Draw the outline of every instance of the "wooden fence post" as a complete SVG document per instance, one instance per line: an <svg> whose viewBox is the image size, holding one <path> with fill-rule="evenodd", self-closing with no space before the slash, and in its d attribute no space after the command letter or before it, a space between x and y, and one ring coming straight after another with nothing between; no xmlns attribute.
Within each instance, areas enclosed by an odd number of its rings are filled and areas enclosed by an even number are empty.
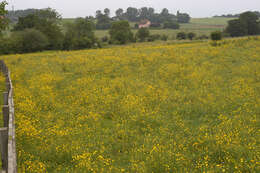
<svg viewBox="0 0 260 173"><path fill-rule="evenodd" d="M8 92L3 92L3 95L4 101L3 105L8 105Z"/></svg>
<svg viewBox="0 0 260 173"><path fill-rule="evenodd" d="M8 127L9 121L9 106L8 105L4 105L2 108L3 115L4 127Z"/></svg>
<svg viewBox="0 0 260 173"><path fill-rule="evenodd" d="M7 152L8 148L8 128L6 127L2 128L0 128L0 148L1 152L2 164L2 168L3 170L7 170L8 166L8 153L7 155L8 151Z"/></svg>

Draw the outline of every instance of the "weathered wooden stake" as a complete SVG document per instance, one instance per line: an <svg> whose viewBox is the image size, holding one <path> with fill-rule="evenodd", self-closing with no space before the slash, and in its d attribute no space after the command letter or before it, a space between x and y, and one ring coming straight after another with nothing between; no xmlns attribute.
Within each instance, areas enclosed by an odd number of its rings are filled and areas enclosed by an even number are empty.
<svg viewBox="0 0 260 173"><path fill-rule="evenodd" d="M3 170L7 170L8 166L8 154L7 156L8 150L8 128L6 127L2 128L0 128L0 148L1 152L2 164L2 168Z"/></svg>
<svg viewBox="0 0 260 173"><path fill-rule="evenodd" d="M3 95L4 101L3 105L8 105L8 92L3 92Z"/></svg>
<svg viewBox="0 0 260 173"><path fill-rule="evenodd" d="M4 127L8 127L9 121L9 106L8 105L4 105L2 108L3 115Z"/></svg>

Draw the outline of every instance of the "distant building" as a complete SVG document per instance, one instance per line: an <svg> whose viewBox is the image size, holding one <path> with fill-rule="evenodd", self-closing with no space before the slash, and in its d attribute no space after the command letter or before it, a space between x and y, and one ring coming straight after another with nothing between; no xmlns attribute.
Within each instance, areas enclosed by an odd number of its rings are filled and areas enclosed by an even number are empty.
<svg viewBox="0 0 260 173"><path fill-rule="evenodd" d="M152 23L148 20L142 20L139 24L139 28L149 28L151 24Z"/></svg>

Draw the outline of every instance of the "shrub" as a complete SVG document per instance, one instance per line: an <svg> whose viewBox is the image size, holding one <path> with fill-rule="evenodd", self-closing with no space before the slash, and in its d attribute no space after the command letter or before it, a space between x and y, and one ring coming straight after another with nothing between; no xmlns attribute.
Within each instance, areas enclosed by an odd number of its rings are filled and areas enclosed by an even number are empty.
<svg viewBox="0 0 260 173"><path fill-rule="evenodd" d="M134 26L135 29L138 29L139 28L139 24L136 23Z"/></svg>
<svg viewBox="0 0 260 173"><path fill-rule="evenodd" d="M142 42L146 40L145 39L149 37L150 33L148 28L141 28L137 31L136 36L139 40L140 41Z"/></svg>
<svg viewBox="0 0 260 173"><path fill-rule="evenodd" d="M123 21L119 21L113 22L111 28L109 32L111 40L112 43L119 44L125 44L134 40L134 37L132 32L128 21L127 21L121 20Z"/></svg>
<svg viewBox="0 0 260 173"><path fill-rule="evenodd" d="M181 32L177 33L177 36L176 36L178 40L183 40L187 38L187 36L185 32Z"/></svg>
<svg viewBox="0 0 260 173"><path fill-rule="evenodd" d="M197 38L201 40L208 39L210 38L206 35L204 34L200 36Z"/></svg>
<svg viewBox="0 0 260 173"><path fill-rule="evenodd" d="M167 41L168 40L168 36L164 34L161 36L161 40L163 41Z"/></svg>
<svg viewBox="0 0 260 173"><path fill-rule="evenodd" d="M216 41L223 39L222 38L222 33L219 31L214 31L216 32L212 32L211 35L211 40Z"/></svg>
<svg viewBox="0 0 260 173"><path fill-rule="evenodd" d="M179 29L180 27L180 25L175 21L168 21L164 22L163 28L166 29L166 28L173 29Z"/></svg>
<svg viewBox="0 0 260 173"><path fill-rule="evenodd" d="M11 45L10 39L5 38L1 38L0 36L0 54L9 54L13 53Z"/></svg>
<svg viewBox="0 0 260 173"><path fill-rule="evenodd" d="M9 52L20 53L24 53L40 51L45 50L48 45L48 40L46 36L41 32L37 30L33 29L26 29L23 31L19 31L12 33L11 37L10 38L10 48L13 50Z"/></svg>
<svg viewBox="0 0 260 173"><path fill-rule="evenodd" d="M191 32L187 34L187 37L191 40L193 40L196 36L196 34L192 32Z"/></svg>
<svg viewBox="0 0 260 173"><path fill-rule="evenodd" d="M108 36L105 36L101 38L101 41L104 42L108 42L109 39Z"/></svg>
<svg viewBox="0 0 260 173"><path fill-rule="evenodd" d="M158 40L162 37L158 34L152 34L154 35L150 35L147 39L147 41L151 42L157 40Z"/></svg>

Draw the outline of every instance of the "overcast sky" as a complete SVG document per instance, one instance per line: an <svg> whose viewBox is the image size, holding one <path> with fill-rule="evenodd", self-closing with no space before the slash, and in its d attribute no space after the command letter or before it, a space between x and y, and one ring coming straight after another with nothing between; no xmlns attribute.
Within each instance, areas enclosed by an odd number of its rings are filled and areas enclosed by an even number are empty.
<svg viewBox="0 0 260 173"><path fill-rule="evenodd" d="M155 8L158 13L164 7L168 8L171 13L176 13L178 9L182 12L187 12L193 17L210 17L216 15L232 13L233 14L238 13L249 10L260 11L260 0L7 0L9 3L8 9L11 9L12 5L16 9L39 8L45 8L50 7L56 9L64 18L75 17L84 17L90 15L94 15L96 10L101 9L107 8L111 9L111 12L114 16L114 11L119 8L123 8L124 10L128 7L136 7L138 8L146 6Z"/></svg>

